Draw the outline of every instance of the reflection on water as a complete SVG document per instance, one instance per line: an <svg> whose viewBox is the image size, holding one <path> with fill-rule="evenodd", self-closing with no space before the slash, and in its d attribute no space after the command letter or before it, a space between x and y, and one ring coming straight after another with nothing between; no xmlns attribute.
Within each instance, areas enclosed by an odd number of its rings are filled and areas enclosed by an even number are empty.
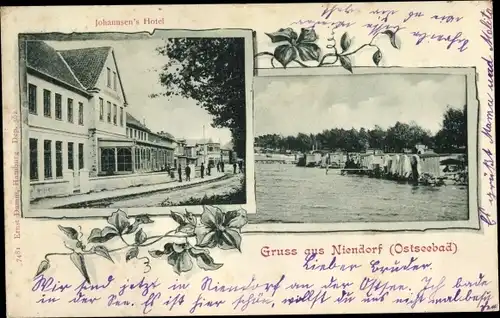
<svg viewBox="0 0 500 318"><path fill-rule="evenodd" d="M441 187L415 186L404 183L379 179L374 179L363 176L341 176L338 170L332 170L326 175L324 169L298 167L287 164L257 164L255 165L256 173L256 190L257 212L256 219L260 221L322 223L349 222L382 222L464 220L468 220L467 193L467 187L450 185Z"/></svg>

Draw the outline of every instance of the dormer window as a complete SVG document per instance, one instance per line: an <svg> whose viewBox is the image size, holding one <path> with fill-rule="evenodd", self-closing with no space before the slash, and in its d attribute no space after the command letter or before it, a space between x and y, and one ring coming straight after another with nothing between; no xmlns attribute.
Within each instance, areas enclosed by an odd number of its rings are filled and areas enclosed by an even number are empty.
<svg viewBox="0 0 500 318"><path fill-rule="evenodd" d="M113 88L116 92L117 90L117 73L115 72L113 72Z"/></svg>

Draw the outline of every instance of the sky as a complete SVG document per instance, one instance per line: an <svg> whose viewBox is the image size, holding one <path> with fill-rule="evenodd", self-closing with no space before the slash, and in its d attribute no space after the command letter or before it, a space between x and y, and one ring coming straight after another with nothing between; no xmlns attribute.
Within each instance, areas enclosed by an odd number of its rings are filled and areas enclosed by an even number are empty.
<svg viewBox="0 0 500 318"><path fill-rule="evenodd" d="M435 134L441 127L443 115L447 107L462 108L466 102L466 78L461 75L386 74L359 75L271 77L259 77L254 80L255 136L267 134L295 135L300 132L305 133L318 133L325 129L342 128L347 129L364 127L371 130L376 124L386 129L398 121L408 123L412 121Z"/></svg>
<svg viewBox="0 0 500 318"><path fill-rule="evenodd" d="M47 41L54 49L73 49L86 47L113 46L124 89L129 105L127 111L142 122L144 118L147 126L154 131L166 131L172 134L177 138L196 139L203 139L203 129L205 125L205 137L225 145L231 141L231 134L227 128L211 128L212 117L206 110L196 105L196 101L179 97L159 97L152 99L147 96L152 93L165 92L164 88L159 83L159 76L154 70L163 66L167 62L167 57L161 56L154 50L165 42L160 39L153 39L149 40L117 41Z"/></svg>

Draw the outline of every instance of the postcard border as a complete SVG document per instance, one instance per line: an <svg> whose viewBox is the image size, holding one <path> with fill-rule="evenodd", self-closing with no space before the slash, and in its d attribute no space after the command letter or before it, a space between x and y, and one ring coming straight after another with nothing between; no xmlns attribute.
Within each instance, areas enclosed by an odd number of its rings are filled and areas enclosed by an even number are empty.
<svg viewBox="0 0 500 318"><path fill-rule="evenodd" d="M224 209L243 208L250 214L255 213L255 194L253 140L253 87L255 40L254 42L255 33L252 29L238 28L192 29L161 29L157 28L150 32L146 31L134 32L78 32L66 33L60 32L18 33L18 57L16 61L19 71L18 96L20 115L20 132L21 148L18 155L21 159L20 180L21 214L22 218L58 219L67 218L95 218L106 217L111 213L117 210L116 208L92 209L81 208L73 209L30 209L29 186L27 191L22 185L29 184L29 176L25 173L29 168L29 161L24 158L28 153L21 149L27 149L28 141L24 137L28 132L27 122L28 118L26 95L21 92L26 90L26 69L22 62L25 57L25 51L22 47L21 43L28 40L51 41L117 40L144 40L168 37L202 37L209 38L240 37L244 38L245 46L246 126L246 167L245 175L246 187L246 204L240 205L228 205L222 204L218 206ZM144 214L159 216L169 216L171 210L182 210L186 208L196 215L203 212L202 206L198 205L189 206L154 207L120 208L130 216Z"/></svg>
<svg viewBox="0 0 500 318"><path fill-rule="evenodd" d="M260 68L255 70L255 78L262 77L295 76L329 76L334 75L351 76L373 74L429 74L462 75L466 76L466 89L468 137L469 184L468 191L469 219L464 221L400 222L368 222L364 223L350 222L334 224L326 223L290 223L282 222L278 223L256 222L248 224L244 229L244 233L324 233L347 232L396 232L442 230L468 230L477 231L481 230L478 207L479 203L480 172L479 167L479 111L480 103L478 93L477 76L476 67L361 67L353 67L353 74L348 73L343 67L333 66L335 67L317 67L305 68L301 67L281 68ZM258 197L255 202L258 206Z"/></svg>

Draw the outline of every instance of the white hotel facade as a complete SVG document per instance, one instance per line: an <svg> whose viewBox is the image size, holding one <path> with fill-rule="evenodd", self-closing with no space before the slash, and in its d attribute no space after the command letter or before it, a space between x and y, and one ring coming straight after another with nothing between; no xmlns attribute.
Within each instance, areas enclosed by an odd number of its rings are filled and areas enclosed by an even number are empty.
<svg viewBox="0 0 500 318"><path fill-rule="evenodd" d="M163 182L165 183L168 173L164 170L173 165L176 142L175 138L167 133L158 134L151 131L126 111L129 107L112 47L87 48L70 50L56 50L43 41L25 41L26 63L25 103L22 107L28 112L27 135L29 148L25 150L29 153L24 159L29 161L30 200L46 197L66 195Z"/></svg>

